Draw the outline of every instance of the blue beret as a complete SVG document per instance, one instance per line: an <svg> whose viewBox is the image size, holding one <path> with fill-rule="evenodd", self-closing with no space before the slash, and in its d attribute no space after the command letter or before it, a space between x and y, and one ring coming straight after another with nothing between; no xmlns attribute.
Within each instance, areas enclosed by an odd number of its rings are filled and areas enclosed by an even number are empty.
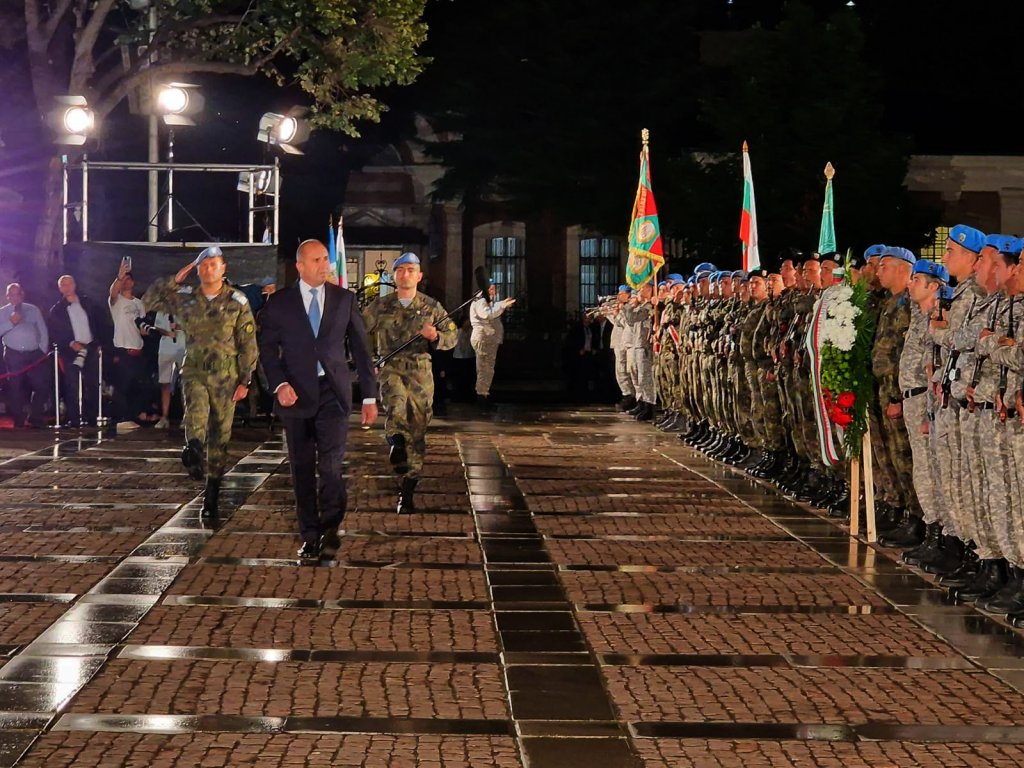
<svg viewBox="0 0 1024 768"><path fill-rule="evenodd" d="M951 301L954 297L954 290L952 286L944 285L939 288L937 296L941 300L947 301Z"/></svg>
<svg viewBox="0 0 1024 768"><path fill-rule="evenodd" d="M669 281L666 280L664 281L659 282L657 287L660 289L662 288L666 288L670 285Z"/></svg>
<svg viewBox="0 0 1024 768"><path fill-rule="evenodd" d="M1004 235L998 234L996 235L988 235L985 239L985 245L994 248L1002 253L1017 255L1022 251L1022 242L1019 238L1009 235Z"/></svg>
<svg viewBox="0 0 1024 768"><path fill-rule="evenodd" d="M869 246L865 251L864 256L865 260L883 255L883 254L887 247L883 244L877 244Z"/></svg>
<svg viewBox="0 0 1024 768"><path fill-rule="evenodd" d="M697 280L697 276L693 275L686 280L686 283L688 286L692 286L696 284Z"/></svg>
<svg viewBox="0 0 1024 768"><path fill-rule="evenodd" d="M223 257L223 250L218 246L210 246L203 250L197 257L194 263L198 266L201 263L207 259L217 257Z"/></svg>
<svg viewBox="0 0 1024 768"><path fill-rule="evenodd" d="M949 274L947 268L942 264L924 259L920 259L914 264L913 275L921 274L941 280L945 283L949 283Z"/></svg>
<svg viewBox="0 0 1024 768"><path fill-rule="evenodd" d="M704 262L697 265L694 270L695 275L702 272L712 272L717 271L717 267L709 262Z"/></svg>
<svg viewBox="0 0 1024 768"><path fill-rule="evenodd" d="M419 266L421 262L419 258L415 253L409 252L405 252L392 262L392 271L395 271L399 267L404 265L411 264Z"/></svg>
<svg viewBox="0 0 1024 768"><path fill-rule="evenodd" d="M694 277L696 280L709 279L713 277L714 272L707 270L699 271L695 273Z"/></svg>
<svg viewBox="0 0 1024 768"><path fill-rule="evenodd" d="M631 290L630 286L627 284L620 284L618 287L618 292L630 292Z"/></svg>
<svg viewBox="0 0 1024 768"><path fill-rule="evenodd" d="M880 256L884 258L890 257L905 261L905 262L913 265L917 260L916 256L908 249L896 246L886 246Z"/></svg>
<svg viewBox="0 0 1024 768"><path fill-rule="evenodd" d="M975 228L960 224L952 227L949 233L949 240L975 253L980 253L985 244L985 234Z"/></svg>
<svg viewBox="0 0 1024 768"><path fill-rule="evenodd" d="M677 283L681 283L685 281L685 278L680 274L676 273L672 273L667 276L667 280L671 282Z"/></svg>

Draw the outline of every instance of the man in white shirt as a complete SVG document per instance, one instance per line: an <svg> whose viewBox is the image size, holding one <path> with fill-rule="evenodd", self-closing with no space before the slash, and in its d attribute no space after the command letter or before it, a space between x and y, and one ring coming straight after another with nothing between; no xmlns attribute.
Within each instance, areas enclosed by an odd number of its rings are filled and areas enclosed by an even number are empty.
<svg viewBox="0 0 1024 768"><path fill-rule="evenodd" d="M101 313L103 307L78 294L76 281L72 275L62 275L56 283L62 297L49 310L48 323L52 339L63 362L63 387L65 407L65 423L69 426L96 425L99 394L99 351L108 328Z"/></svg>
<svg viewBox="0 0 1024 768"><path fill-rule="evenodd" d="M111 407L111 422L116 432L125 432L137 428L138 424L134 420L139 411L138 381L145 375L145 360L143 350L143 332L139 326L146 313L143 301L134 295L134 281L128 260L122 260L117 276L111 284L108 301L114 326L113 339L114 347L109 379L113 388Z"/></svg>
<svg viewBox="0 0 1024 768"><path fill-rule="evenodd" d="M471 343L476 356L476 392L479 403L483 406L489 405L489 397L498 348L503 341L503 326L500 318L504 311L515 304L516 298L497 300L497 289L492 283L488 288L488 295L475 300L470 306L470 318L472 325Z"/></svg>

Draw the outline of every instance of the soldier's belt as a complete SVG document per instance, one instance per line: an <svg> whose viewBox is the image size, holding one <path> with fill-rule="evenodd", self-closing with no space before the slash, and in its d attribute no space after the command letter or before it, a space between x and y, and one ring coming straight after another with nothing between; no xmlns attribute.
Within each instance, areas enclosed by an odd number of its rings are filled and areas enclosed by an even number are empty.
<svg viewBox="0 0 1024 768"><path fill-rule="evenodd" d="M910 389L904 390L903 389L902 396L903 399L908 399L919 395L927 392L928 388L926 387L918 387Z"/></svg>
<svg viewBox="0 0 1024 768"><path fill-rule="evenodd" d="M186 358L186 366L194 371L217 372L231 371L236 368L236 360L233 358L218 358L203 360L190 359Z"/></svg>

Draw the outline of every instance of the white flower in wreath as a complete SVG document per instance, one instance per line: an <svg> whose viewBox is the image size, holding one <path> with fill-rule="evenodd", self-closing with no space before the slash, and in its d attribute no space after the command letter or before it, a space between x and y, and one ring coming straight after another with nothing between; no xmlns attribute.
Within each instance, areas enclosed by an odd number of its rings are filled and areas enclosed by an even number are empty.
<svg viewBox="0 0 1024 768"><path fill-rule="evenodd" d="M831 298L834 303L851 303L853 294L853 290L852 287L844 283L834 287Z"/></svg>
<svg viewBox="0 0 1024 768"><path fill-rule="evenodd" d="M831 334L831 341L838 350L845 352L852 350L856 340L856 329L852 324L846 323L837 323Z"/></svg>

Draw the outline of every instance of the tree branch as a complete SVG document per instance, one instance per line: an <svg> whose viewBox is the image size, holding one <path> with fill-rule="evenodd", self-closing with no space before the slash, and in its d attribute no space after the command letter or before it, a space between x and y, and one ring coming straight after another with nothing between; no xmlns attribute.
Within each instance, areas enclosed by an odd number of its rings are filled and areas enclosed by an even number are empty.
<svg viewBox="0 0 1024 768"><path fill-rule="evenodd" d="M76 60L85 55L91 59L93 49L107 17L115 4L116 0L97 0L91 16L75 42Z"/></svg>
<svg viewBox="0 0 1024 768"><path fill-rule="evenodd" d="M62 20L69 11L74 0L61 0L56 10L52 12L51 16L44 26L44 36L46 44L49 45L53 38Z"/></svg>

